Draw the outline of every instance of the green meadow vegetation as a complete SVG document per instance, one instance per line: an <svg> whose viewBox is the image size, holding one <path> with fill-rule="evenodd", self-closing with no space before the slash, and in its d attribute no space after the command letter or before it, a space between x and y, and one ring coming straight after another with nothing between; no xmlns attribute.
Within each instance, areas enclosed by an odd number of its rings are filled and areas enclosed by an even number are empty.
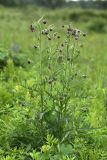
<svg viewBox="0 0 107 160"><path fill-rule="evenodd" d="M78 8L74 9L68 8L56 9L52 10L47 8L28 6L20 8L13 8L0 6L0 160L107 160L107 10L87 10Z"/></svg>

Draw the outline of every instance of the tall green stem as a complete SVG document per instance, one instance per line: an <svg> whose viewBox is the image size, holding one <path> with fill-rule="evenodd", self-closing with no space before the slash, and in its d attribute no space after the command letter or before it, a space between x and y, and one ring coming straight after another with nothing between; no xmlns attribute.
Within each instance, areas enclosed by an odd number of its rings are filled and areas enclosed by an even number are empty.
<svg viewBox="0 0 107 160"><path fill-rule="evenodd" d="M41 112L43 112L43 104L44 106L43 101L44 101L43 98L43 71L42 58L42 37L41 30L41 26L39 25L40 36L39 39L40 37L39 41L40 47L39 51L40 57L40 79L41 85L40 83L41 89L40 88L41 92L40 90L41 94L40 92L41 99Z"/></svg>

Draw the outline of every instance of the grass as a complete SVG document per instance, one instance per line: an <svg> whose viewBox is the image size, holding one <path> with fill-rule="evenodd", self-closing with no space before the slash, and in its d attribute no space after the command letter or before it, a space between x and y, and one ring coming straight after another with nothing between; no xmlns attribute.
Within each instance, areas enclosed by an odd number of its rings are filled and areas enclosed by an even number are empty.
<svg viewBox="0 0 107 160"><path fill-rule="evenodd" d="M107 57L106 53L107 47L107 30L106 23L107 12L105 11L74 9L72 10L68 8L52 10L29 6L25 8L5 8L1 6L0 11L0 68L1 66L0 75L0 159L3 160L49 160L107 160L107 120L106 116L107 112L107 80L106 76L107 72ZM61 29L63 25L67 24L71 21L73 21L73 25L77 27L81 30L87 32L87 37L79 42L84 46L81 50L80 56L73 62L73 66L70 66L69 62L66 62L66 58L64 58L64 65L55 63L56 59L58 53L56 51L51 63L53 70L48 70L46 66L49 63L48 58L53 54L52 50L57 46L57 40L50 42L43 38L41 51L34 48L35 42L39 45L41 43L37 38L39 26L36 26L37 32L30 32L30 25L43 16L45 16L49 24L55 24L58 32L60 33L61 38L60 42L65 39L65 32ZM67 85L65 88L64 93L66 91L68 97L66 99L61 86L66 86L62 83L63 79ZM53 73L59 69L61 70L57 76L53 77ZM54 87L50 85L51 81L57 77ZM72 84L69 80L68 82L69 76L68 71L73 77ZM46 46L50 48L48 54ZM65 48L63 56L65 56L66 50ZM77 77L73 76L77 73ZM65 107L65 106L67 106L67 111Z"/></svg>

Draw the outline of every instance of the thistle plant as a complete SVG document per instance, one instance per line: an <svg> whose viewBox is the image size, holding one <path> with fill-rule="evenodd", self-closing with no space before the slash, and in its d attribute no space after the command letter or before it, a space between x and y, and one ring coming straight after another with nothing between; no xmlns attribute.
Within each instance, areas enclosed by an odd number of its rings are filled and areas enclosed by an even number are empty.
<svg viewBox="0 0 107 160"><path fill-rule="evenodd" d="M36 92L39 97L38 105L40 105L38 113L35 118L39 120L38 121L37 125L39 129L41 137L41 142L47 134L52 134L62 142L67 140L68 137L76 134L77 130L76 126L75 113L76 107L73 103L73 100L79 95L75 92L75 88L76 80L80 78L78 74L77 65L76 60L80 54L82 46L81 41L82 37L86 37L86 33L84 33L77 28L73 27L72 23L58 27L53 24L49 25L49 22L43 18L41 18L30 26L31 31L36 34L34 47L35 49L35 54L38 54L39 56L37 68L38 74L38 80L36 86Z"/></svg>

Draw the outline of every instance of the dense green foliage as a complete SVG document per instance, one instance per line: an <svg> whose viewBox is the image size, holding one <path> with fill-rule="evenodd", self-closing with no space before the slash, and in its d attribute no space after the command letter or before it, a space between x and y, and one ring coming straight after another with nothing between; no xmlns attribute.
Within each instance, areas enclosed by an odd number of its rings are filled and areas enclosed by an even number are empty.
<svg viewBox="0 0 107 160"><path fill-rule="evenodd" d="M6 8L0 7L0 88L0 160L107 160L107 86L107 57L106 53L107 49L106 42L107 44L107 24L106 19L107 15L107 11L79 10L62 9L60 10L46 10L42 8L36 8L30 7L19 9ZM89 32L85 38L81 33L79 42L75 40L75 36L69 39L69 35L66 36L67 25L73 20L73 28L78 28L82 31ZM38 20L44 15L47 20L46 25L42 18L38 23ZM58 32L57 38L53 39L54 32ZM46 35L46 30L50 31L48 37Z"/></svg>
<svg viewBox="0 0 107 160"><path fill-rule="evenodd" d="M7 0L3 1L5 0L0 0L0 4L8 6L22 6L28 4L33 4L45 6L54 8L55 7L63 5L63 2L64 4L65 0Z"/></svg>
<svg viewBox="0 0 107 160"><path fill-rule="evenodd" d="M105 0L95 0L85 1L87 0L80 1L82 0L75 1L69 0L71 1L67 0L0 0L0 4L7 6L11 6L13 7L18 6L22 7L20 6L30 5L28 4L39 5L45 7L53 8L62 7L62 6L64 7L69 6L73 8L79 7L82 8L93 8L102 9L106 9L107 7L107 1Z"/></svg>

